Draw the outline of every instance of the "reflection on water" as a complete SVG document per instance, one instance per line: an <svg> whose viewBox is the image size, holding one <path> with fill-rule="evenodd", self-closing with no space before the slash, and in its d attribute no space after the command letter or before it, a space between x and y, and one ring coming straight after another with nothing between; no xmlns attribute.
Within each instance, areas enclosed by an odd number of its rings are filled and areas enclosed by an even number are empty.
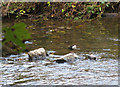
<svg viewBox="0 0 120 87"><path fill-rule="evenodd" d="M33 43L31 44L27 44L27 48L30 50L37 49L35 48L43 47L48 51L56 51L55 55L63 55L70 52L75 52L81 57L72 64L66 63L59 64L55 62L51 62L43 60L41 61L28 62L27 60L28 56L21 54L23 55L15 55L17 56L11 55L11 56L17 59L17 57L19 61L11 60L9 61L15 61L11 63L5 61L0 63L0 69L2 72L2 83L0 84L7 84L28 85L79 85L88 84L95 85L117 85L118 83L118 73L117 75L118 67L117 68L118 64L117 58L118 54L118 42L119 40L117 36L118 34L118 20L114 18L114 19L111 18L107 19L103 18L105 19L101 19L88 22L84 22L84 23L80 21L75 22L73 21L57 21L53 20L47 21L43 21L21 20L23 21L28 25L27 30L28 28L31 33L32 31L32 37L33 39L29 41ZM85 55L89 55L87 54L92 54L97 55L102 57L102 59L96 60L86 60L84 59ZM68 46L75 44L76 44L78 49L80 50L74 50L72 51L68 49L67 50ZM22 61L24 60L19 60L19 58L22 58L26 60ZM6 24L4 25L3 26L7 25L7 23L3 23Z"/></svg>
<svg viewBox="0 0 120 87"><path fill-rule="evenodd" d="M62 21L52 21L40 22L36 23L32 22L33 23L33 27L28 26L30 27L27 28L31 29L33 39L32 41L34 45L29 45L28 48L30 47L30 50L32 46L32 50L33 49L41 47L43 47L48 50L55 50L56 52L56 54L63 54L68 53L71 51L66 48L71 45L76 44L78 48L80 48L79 52L84 52L99 51L103 52L103 49L111 49L111 52L118 53L113 51L117 51L118 37L118 23L117 19L99 19L101 20L97 20L89 22L82 23L81 21L75 22L71 21L67 22L69 21L60 22Z"/></svg>

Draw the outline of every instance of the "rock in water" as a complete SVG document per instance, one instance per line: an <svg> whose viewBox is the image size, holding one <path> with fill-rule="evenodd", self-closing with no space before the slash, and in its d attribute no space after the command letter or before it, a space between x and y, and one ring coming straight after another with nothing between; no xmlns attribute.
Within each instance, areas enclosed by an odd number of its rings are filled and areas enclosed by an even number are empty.
<svg viewBox="0 0 120 87"><path fill-rule="evenodd" d="M45 59L46 57L46 52L44 48L38 48L40 49L36 49L32 51L28 52L30 62L31 61L34 59Z"/></svg>
<svg viewBox="0 0 120 87"><path fill-rule="evenodd" d="M68 62L73 62L76 58L80 57L76 54L74 53L71 53L67 54L59 58L54 59L57 60L55 61L59 63Z"/></svg>
<svg viewBox="0 0 120 87"><path fill-rule="evenodd" d="M92 60L96 60L102 58L100 56L96 56L92 54L90 55L88 55L88 59Z"/></svg>

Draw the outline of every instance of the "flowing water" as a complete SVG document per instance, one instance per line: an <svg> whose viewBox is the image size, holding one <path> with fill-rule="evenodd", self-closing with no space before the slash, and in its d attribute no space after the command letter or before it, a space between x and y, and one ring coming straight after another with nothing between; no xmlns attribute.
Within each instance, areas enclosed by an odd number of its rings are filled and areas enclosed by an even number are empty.
<svg viewBox="0 0 120 87"><path fill-rule="evenodd" d="M51 62L44 60L40 60L29 62L28 60L28 56L24 53L17 55L11 55L7 57L3 57L0 64L0 67L2 80L1 84L8 85L81 85L85 84L90 85L118 85L118 59L117 61L118 53L118 41L119 43L118 34L118 19L116 18L104 18L96 20L83 22L81 21L64 21L52 20L44 21L36 19L26 19L18 20L28 24L27 28L32 34L32 40L26 42L28 51L29 50L33 50L38 48L43 47L49 52L51 51L55 51L55 55L61 56L71 52L73 52L80 56L77 60L72 63L66 63L68 62L62 63ZM103 58L97 60L93 60L85 59L86 55L88 55L91 54L97 55L102 57ZM67 46L74 45L74 44L77 45L78 50L69 50ZM3 26L7 26L12 25L12 23L7 21L8 22L4 21ZM14 60L18 58L18 61ZM7 61L3 59L8 59Z"/></svg>

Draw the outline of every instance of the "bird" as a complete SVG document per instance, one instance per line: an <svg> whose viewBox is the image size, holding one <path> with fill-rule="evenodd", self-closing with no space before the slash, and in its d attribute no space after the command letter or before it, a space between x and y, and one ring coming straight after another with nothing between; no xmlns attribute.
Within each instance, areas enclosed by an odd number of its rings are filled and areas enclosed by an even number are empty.
<svg viewBox="0 0 120 87"><path fill-rule="evenodd" d="M73 50L77 49L77 46L76 45L72 45L68 47L68 49Z"/></svg>

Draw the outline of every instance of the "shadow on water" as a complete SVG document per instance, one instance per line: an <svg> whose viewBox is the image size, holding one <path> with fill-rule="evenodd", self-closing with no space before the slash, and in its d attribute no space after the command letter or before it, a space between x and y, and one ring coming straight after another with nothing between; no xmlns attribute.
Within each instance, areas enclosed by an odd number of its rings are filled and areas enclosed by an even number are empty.
<svg viewBox="0 0 120 87"><path fill-rule="evenodd" d="M114 18L101 18L103 19L98 19L96 20L83 22L81 21L61 21L53 20L45 21L33 19L25 19L21 21L28 25L27 28L31 33L32 35L32 40L29 41L33 43L31 44L27 44L27 48L28 50L32 50L36 49L40 47L44 47L47 51L56 51L55 55L63 55L70 52L74 52L81 56L81 55L92 54L90 53L101 56L104 59L96 60L85 60L77 59L73 64L65 63L59 64L55 62L51 63L47 61L44 60L40 61L28 62L27 60L23 61L17 61L12 64L0 63L0 65L2 72L2 77L3 79L2 84L21 85L31 85L29 84L36 85L81 85L85 84L92 85L117 85L118 83L118 76L117 72L118 68L118 63L117 59L118 53L118 19ZM68 46L76 44L78 49L80 50L74 50L72 51L68 49ZM8 25L5 22L3 26ZM27 58L24 54L21 58L25 57ZM19 58L18 55L17 58Z"/></svg>

